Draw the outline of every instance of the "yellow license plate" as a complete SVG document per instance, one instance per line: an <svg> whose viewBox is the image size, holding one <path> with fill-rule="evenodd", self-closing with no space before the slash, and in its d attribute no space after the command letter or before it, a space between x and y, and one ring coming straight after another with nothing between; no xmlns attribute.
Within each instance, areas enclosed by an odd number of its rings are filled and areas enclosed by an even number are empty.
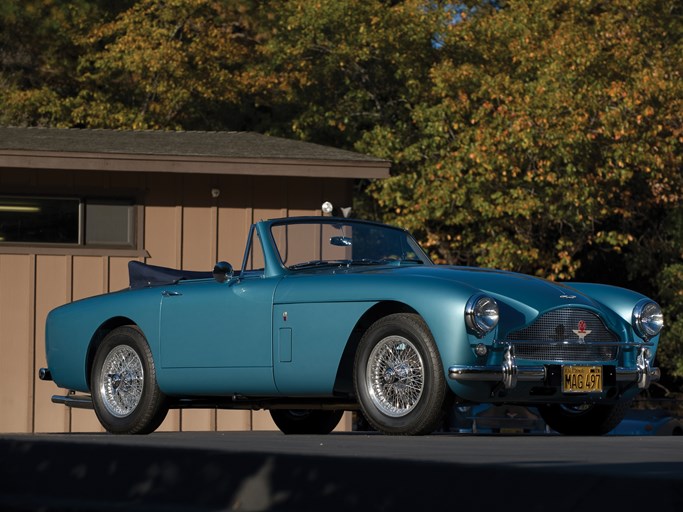
<svg viewBox="0 0 683 512"><path fill-rule="evenodd" d="M602 391L603 387L602 370L602 366L563 366L562 371L562 385L564 393L597 393Z"/></svg>

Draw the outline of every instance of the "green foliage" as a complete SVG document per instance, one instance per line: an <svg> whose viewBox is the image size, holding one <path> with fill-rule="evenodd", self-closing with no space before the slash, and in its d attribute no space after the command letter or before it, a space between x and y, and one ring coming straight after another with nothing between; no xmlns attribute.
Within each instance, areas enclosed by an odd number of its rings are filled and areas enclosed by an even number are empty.
<svg viewBox="0 0 683 512"><path fill-rule="evenodd" d="M668 376L683 378L683 325L683 209L680 205L668 210L664 220L657 246L648 251L644 250L639 259L643 261L652 261L656 262L655 268L662 270L657 274L656 284L656 294L663 307L666 327L662 335L657 355L660 364L667 369Z"/></svg>
<svg viewBox="0 0 683 512"><path fill-rule="evenodd" d="M279 3L275 33L267 45L268 59L262 68L265 75L281 77L280 96L272 98L277 108L285 108L291 112L291 124L286 128L297 138L351 148L368 132L379 126L390 128L399 140L411 135L404 125L411 124L412 100L422 96L429 85L428 74L430 68L439 56L433 44L434 27L446 14L437 3L409 0L398 2L371 0L345 0L327 1L293 0ZM375 153L381 148L368 148Z"/></svg>
<svg viewBox="0 0 683 512"><path fill-rule="evenodd" d="M54 0L3 0L0 10L0 123L18 125L35 124L48 125L67 115L60 104L61 98L77 93L78 85L74 78L80 50L74 39L96 21L102 13L100 9L102 2Z"/></svg>
<svg viewBox="0 0 683 512"><path fill-rule="evenodd" d="M658 280L660 287L660 300L666 304L665 315L666 328L657 356L660 364L668 368L673 376L683 378L683 341L683 286L683 264L677 263L666 267L661 273Z"/></svg>
<svg viewBox="0 0 683 512"><path fill-rule="evenodd" d="M560 279L576 277L582 262L594 252L623 252L646 230L651 211L679 201L681 189L680 127L681 123L680 39L671 35L665 21L666 2L509 2L500 10L485 10L445 28L441 60L431 68L432 92L413 108L413 120L421 136L394 157L400 167L411 170L372 186L371 193L386 209L385 218L422 232L428 248L442 261L500 267ZM373 137L379 146L388 132Z"/></svg>
<svg viewBox="0 0 683 512"><path fill-rule="evenodd" d="M219 2L208 0L142 0L112 21L92 29L83 42L93 49L80 58L79 75L82 86L79 96L72 99L71 122L88 126L108 127L157 128L232 128L230 119L216 119L215 114L225 115L231 109L238 110L245 88L246 63L251 59L261 37L254 2Z"/></svg>
<svg viewBox="0 0 683 512"><path fill-rule="evenodd" d="M243 105L247 91L251 88L247 63L258 62L258 48L265 35L260 32L259 15L268 5L263 2L220 2L209 0L145 0L134 2L32 0L19 2L14 0L0 11L0 28L4 28L10 51L2 55L0 82L8 87L0 102L3 124L121 128L239 129L248 113Z"/></svg>

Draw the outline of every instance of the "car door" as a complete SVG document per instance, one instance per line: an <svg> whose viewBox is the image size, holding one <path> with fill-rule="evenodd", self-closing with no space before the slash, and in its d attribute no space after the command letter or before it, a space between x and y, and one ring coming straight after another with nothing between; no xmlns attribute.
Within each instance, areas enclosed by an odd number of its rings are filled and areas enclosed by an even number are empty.
<svg viewBox="0 0 683 512"><path fill-rule="evenodd" d="M274 291L279 281L278 277L264 278L261 274L253 277L245 277L221 283L211 279L187 282L167 287L161 291L162 295L160 321L160 343L161 365L162 369L181 368L205 369L210 368L272 368L272 303Z"/></svg>

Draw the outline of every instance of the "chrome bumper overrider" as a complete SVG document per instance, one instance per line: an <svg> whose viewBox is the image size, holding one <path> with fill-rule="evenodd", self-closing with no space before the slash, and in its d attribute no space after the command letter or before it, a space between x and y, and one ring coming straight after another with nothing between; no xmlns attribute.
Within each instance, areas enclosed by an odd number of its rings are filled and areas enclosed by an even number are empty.
<svg viewBox="0 0 683 512"><path fill-rule="evenodd" d="M483 366L476 366L454 365L449 367L448 372L450 379L458 381L469 381L501 383L505 389L514 389L518 382L541 382L546 380L547 367L543 365L523 366L518 366L514 353L514 345L509 343L503 343L504 351L502 364L498 366L487 365ZM635 367L616 367L616 382L630 382L637 383L638 388L644 389L649 387L650 383L658 381L660 377L660 368L651 368L648 358L648 347L653 344L639 343L632 343L628 344L620 343L621 347L635 347L638 352Z"/></svg>

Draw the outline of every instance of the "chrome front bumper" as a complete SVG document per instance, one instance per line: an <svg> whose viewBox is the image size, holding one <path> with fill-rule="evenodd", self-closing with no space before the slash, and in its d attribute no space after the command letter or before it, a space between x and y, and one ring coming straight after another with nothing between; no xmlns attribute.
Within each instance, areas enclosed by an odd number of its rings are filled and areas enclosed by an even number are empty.
<svg viewBox="0 0 683 512"><path fill-rule="evenodd" d="M505 389L514 389L518 382L544 382L547 377L547 366L543 365L526 366L519 366L516 361L513 344L505 343L502 365L496 366L472 366L454 365L449 367L448 371L449 379L461 382L471 381L501 383ZM660 380L660 368L651 368L648 357L650 344L642 343L619 344L624 347L635 347L638 352L635 368L616 367L616 382L637 383L638 388L643 389L649 387L650 383Z"/></svg>

